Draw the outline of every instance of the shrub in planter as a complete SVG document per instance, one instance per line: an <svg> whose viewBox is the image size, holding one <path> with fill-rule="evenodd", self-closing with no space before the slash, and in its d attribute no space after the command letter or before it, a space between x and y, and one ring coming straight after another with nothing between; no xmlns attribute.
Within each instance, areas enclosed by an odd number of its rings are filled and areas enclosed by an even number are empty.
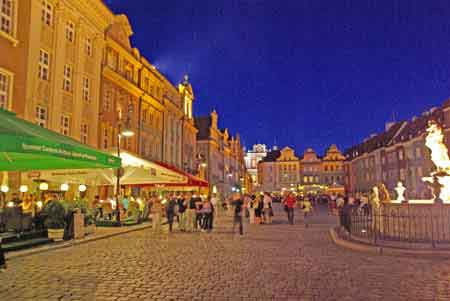
<svg viewBox="0 0 450 301"><path fill-rule="evenodd" d="M48 234L49 238L56 240L62 240L64 234L65 220L66 212L64 206L58 201L51 201L47 203L43 209L43 211L46 217L44 223L48 230Z"/></svg>

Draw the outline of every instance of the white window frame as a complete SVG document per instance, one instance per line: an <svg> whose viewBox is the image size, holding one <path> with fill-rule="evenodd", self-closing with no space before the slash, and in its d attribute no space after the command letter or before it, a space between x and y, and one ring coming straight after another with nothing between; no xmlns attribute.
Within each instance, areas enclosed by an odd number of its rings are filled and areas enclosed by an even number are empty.
<svg viewBox="0 0 450 301"><path fill-rule="evenodd" d="M64 64L63 79L63 90L67 92L72 92L72 82L73 72L73 68L71 65L67 64L65 66Z"/></svg>
<svg viewBox="0 0 450 301"><path fill-rule="evenodd" d="M75 25L72 21L68 21L66 22L65 31L65 36L67 41L71 43L73 43L75 40Z"/></svg>
<svg viewBox="0 0 450 301"><path fill-rule="evenodd" d="M88 143L89 127L87 123L82 123L81 125L80 136L80 140L83 144L87 144Z"/></svg>
<svg viewBox="0 0 450 301"><path fill-rule="evenodd" d="M49 52L45 51L44 49L40 49L39 60L39 62L38 75L40 79L48 81L50 78L50 56Z"/></svg>
<svg viewBox="0 0 450 301"><path fill-rule="evenodd" d="M0 102L0 108L2 108L6 110L11 110L12 108L12 99L14 78L14 74L11 72L2 68L0 68L0 99L4 99Z"/></svg>
<svg viewBox="0 0 450 301"><path fill-rule="evenodd" d="M87 56L92 57L93 55L93 48L92 39L90 38L86 38L85 41L85 52Z"/></svg>
<svg viewBox="0 0 450 301"><path fill-rule="evenodd" d="M19 42L15 39L16 35L17 23L17 0L3 0L0 4L0 36L3 36L13 42L14 46ZM10 7L7 8L6 3L10 3Z"/></svg>
<svg viewBox="0 0 450 301"><path fill-rule="evenodd" d="M70 136L71 123L71 119L69 115L65 114L63 114L61 115L60 128L60 133L66 136Z"/></svg>
<svg viewBox="0 0 450 301"><path fill-rule="evenodd" d="M83 77L82 95L82 99L87 102L91 101L90 100L90 88L91 84L90 83L90 79L87 77Z"/></svg>
<svg viewBox="0 0 450 301"><path fill-rule="evenodd" d="M46 0L42 0L41 15L41 19L42 23L48 26L52 27L53 25L54 13L54 9L53 5Z"/></svg>
<svg viewBox="0 0 450 301"><path fill-rule="evenodd" d="M35 108L35 120L36 124L40 126L45 128L47 127L48 117L48 110L46 107L39 105L38 104Z"/></svg>

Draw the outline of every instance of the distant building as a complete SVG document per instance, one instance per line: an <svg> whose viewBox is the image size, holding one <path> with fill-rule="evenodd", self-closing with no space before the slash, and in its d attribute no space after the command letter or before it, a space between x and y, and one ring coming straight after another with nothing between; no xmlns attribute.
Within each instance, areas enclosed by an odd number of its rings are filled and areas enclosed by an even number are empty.
<svg viewBox="0 0 450 301"><path fill-rule="evenodd" d="M281 150L275 149L267 153L266 157L262 159L258 165L258 180L259 190L273 192L294 191L305 194L312 193L344 193L344 162L345 158L334 144L328 148L324 158L319 157L313 149L308 148L301 158L297 157L293 149L286 147Z"/></svg>
<svg viewBox="0 0 450 301"><path fill-rule="evenodd" d="M255 144L252 149L248 150L246 153L244 158L246 167L249 174L251 178L253 184L257 184L258 180L258 164L267 154L267 148L265 144ZM259 188L256 185L255 189Z"/></svg>

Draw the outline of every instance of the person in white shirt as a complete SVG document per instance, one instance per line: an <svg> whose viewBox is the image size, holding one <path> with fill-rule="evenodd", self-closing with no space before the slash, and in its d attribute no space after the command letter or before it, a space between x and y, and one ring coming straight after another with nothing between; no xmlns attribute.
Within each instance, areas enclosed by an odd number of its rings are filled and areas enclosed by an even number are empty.
<svg viewBox="0 0 450 301"><path fill-rule="evenodd" d="M268 192L264 194L263 203L264 221L264 223L271 224L272 222L271 209L272 211L272 199Z"/></svg>
<svg viewBox="0 0 450 301"><path fill-rule="evenodd" d="M213 193L211 198L210 200L213 207L214 216L218 217L219 205L218 207L219 203L218 205L219 202L216 194L214 193Z"/></svg>

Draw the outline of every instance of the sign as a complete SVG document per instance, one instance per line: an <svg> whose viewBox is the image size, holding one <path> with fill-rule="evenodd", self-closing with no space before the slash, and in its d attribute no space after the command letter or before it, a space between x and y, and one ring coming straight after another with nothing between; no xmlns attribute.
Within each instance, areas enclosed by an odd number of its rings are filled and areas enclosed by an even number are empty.
<svg viewBox="0 0 450 301"><path fill-rule="evenodd" d="M35 171L31 172L28 172L27 176L29 176L27 177L31 179L34 178L39 178L41 174L39 171Z"/></svg>

